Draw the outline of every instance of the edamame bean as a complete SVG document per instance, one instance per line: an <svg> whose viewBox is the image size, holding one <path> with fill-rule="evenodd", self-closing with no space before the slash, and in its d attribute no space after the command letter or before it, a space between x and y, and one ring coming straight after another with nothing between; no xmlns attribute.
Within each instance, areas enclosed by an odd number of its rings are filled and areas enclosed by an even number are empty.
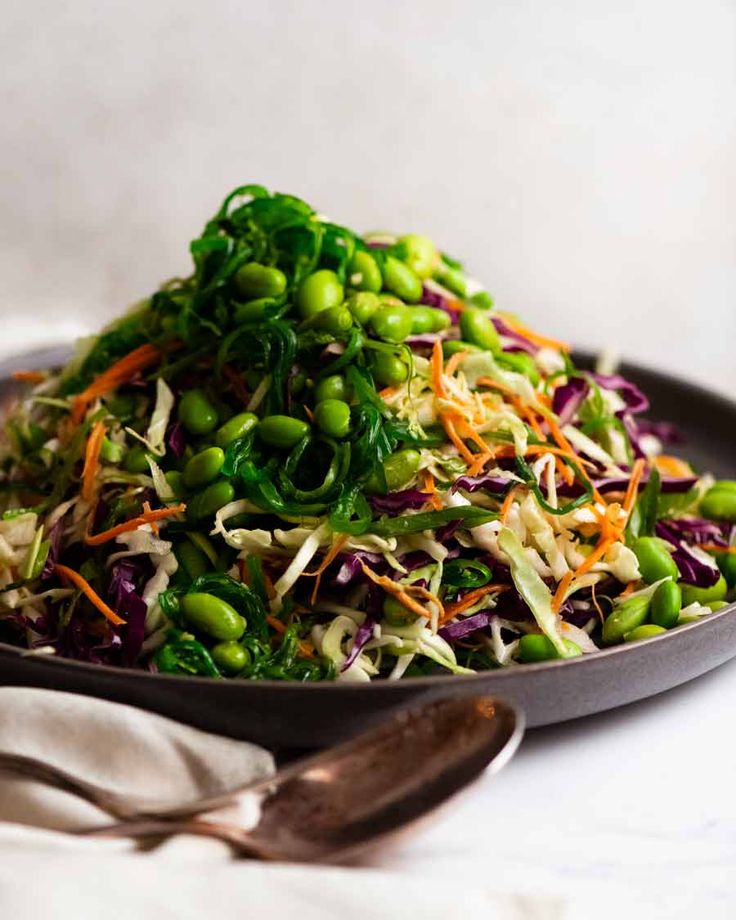
<svg viewBox="0 0 736 920"><path fill-rule="evenodd" d="M530 663L560 658L559 653L549 638L542 634L527 634L520 637L518 649L518 660L524 663ZM569 653L569 657L574 657L582 655L582 651L578 645L570 640L562 639Z"/></svg>
<svg viewBox="0 0 736 920"><path fill-rule="evenodd" d="M182 597L179 602L180 613L191 627L216 639L223 640L236 640L242 636L246 627L246 621L231 605L212 594L202 593L192 593Z"/></svg>
<svg viewBox="0 0 736 920"><path fill-rule="evenodd" d="M180 564L188 575L192 580L206 573L210 569L208 557L197 547L187 540L177 546L175 554Z"/></svg>
<svg viewBox="0 0 736 920"><path fill-rule="evenodd" d="M470 304L483 310L491 310L493 306L493 298L487 291L479 291L470 297Z"/></svg>
<svg viewBox="0 0 736 920"><path fill-rule="evenodd" d="M637 539L631 547L637 558L641 575L644 581L651 584L663 578L668 577L676 580L680 575L677 566L669 552L664 541L656 537L645 536Z"/></svg>
<svg viewBox="0 0 736 920"><path fill-rule="evenodd" d="M360 250L353 255L348 270L348 277L350 286L360 291L379 292L382 286L382 276L376 260L370 253Z"/></svg>
<svg viewBox="0 0 736 920"><path fill-rule="evenodd" d="M435 308L423 305L419 305L411 308L412 327L411 331L413 335L428 333L439 332L449 327L451 323L450 317L445 311Z"/></svg>
<svg viewBox="0 0 736 920"><path fill-rule="evenodd" d="M149 455L147 451L140 445L133 445L126 453L123 462L123 466L126 471L133 474L140 474L150 472L150 470L147 459Z"/></svg>
<svg viewBox="0 0 736 920"><path fill-rule="evenodd" d="M628 642L644 640L664 633L667 631L663 626L652 624L645 624L635 628L624 635L624 642Z"/></svg>
<svg viewBox="0 0 736 920"><path fill-rule="evenodd" d="M442 260L434 272L434 277L445 287L458 296L464 298L467 294L467 280L461 269L452 267Z"/></svg>
<svg viewBox="0 0 736 920"><path fill-rule="evenodd" d="M713 487L707 492L701 501L700 510L705 517L732 522L736 522L736 482L729 480L724 480L715 483Z"/></svg>
<svg viewBox="0 0 736 920"><path fill-rule="evenodd" d="M224 451L218 446L207 448L193 456L188 462L183 472L183 482L186 487L191 488L205 485L213 481L219 474L225 459Z"/></svg>
<svg viewBox="0 0 736 920"><path fill-rule="evenodd" d="M344 296L343 286L334 272L328 269L321 269L308 276L301 284L297 292L296 301L300 313L303 318L307 318L332 307L338 306L343 302Z"/></svg>
<svg viewBox="0 0 736 920"><path fill-rule="evenodd" d="M415 303L420 300L422 293L422 283L413 270L407 265L393 256L386 256L383 268L383 281L384 287L407 303Z"/></svg>
<svg viewBox="0 0 736 920"><path fill-rule="evenodd" d="M233 281L238 294L249 299L278 297L286 291L287 279L284 273L277 268L263 265L256 262L250 262L240 267L235 274Z"/></svg>
<svg viewBox="0 0 736 920"><path fill-rule="evenodd" d="M178 407L178 419L191 434L202 435L210 433L217 427L218 421L217 411L205 393L200 389L192 389L183 394Z"/></svg>
<svg viewBox="0 0 736 920"><path fill-rule="evenodd" d="M238 642L234 640L229 640L218 643L212 647L211 652L212 657L215 663L221 671L230 674L237 674L250 663L251 657L248 651Z"/></svg>
<svg viewBox="0 0 736 920"><path fill-rule="evenodd" d="M409 371L407 364L395 355L382 352L379 352L374 355L371 367L374 378L379 383L386 386L393 386L398 385L406 381Z"/></svg>
<svg viewBox="0 0 736 920"><path fill-rule="evenodd" d="M212 516L221 508L233 501L235 494L232 484L226 480L221 480L210 484L205 490L195 495L187 504L187 517L193 520L199 520Z"/></svg>
<svg viewBox="0 0 736 920"><path fill-rule="evenodd" d="M399 256L412 270L418 278L425 279L430 277L439 260L439 255L432 241L425 236L417 234L408 234L398 239L397 248Z"/></svg>
<svg viewBox="0 0 736 920"><path fill-rule="evenodd" d="M498 352L501 348L499 336L492 321L488 315L482 311L474 308L467 308L461 313L459 323L461 333L464 340L478 346L484 350Z"/></svg>
<svg viewBox="0 0 736 920"><path fill-rule="evenodd" d="M380 338L392 343L402 343L412 332L412 320L411 309L405 306L384 305L378 308L371 318L370 323L375 334Z"/></svg>
<svg viewBox="0 0 736 920"><path fill-rule="evenodd" d="M517 373L524 374L531 382L535 386L540 382L540 375L536 364L532 356L525 352L501 352L496 355L496 359L499 364Z"/></svg>
<svg viewBox="0 0 736 920"><path fill-rule="evenodd" d="M383 616L387 623L392 626L403 626L410 625L417 620L418 615L401 604L399 600L391 595L387 595L384 599L382 608L383 612Z"/></svg>
<svg viewBox="0 0 736 920"><path fill-rule="evenodd" d="M346 305L357 322L364 326L368 324L372 316L381 305L381 300L375 293L364 291L351 295L346 302Z"/></svg>
<svg viewBox="0 0 736 920"><path fill-rule="evenodd" d="M314 391L315 401L320 402L327 399L336 399L346 401L349 397L349 388L343 376L338 374L334 374L322 379L316 383Z"/></svg>
<svg viewBox="0 0 736 920"><path fill-rule="evenodd" d="M717 558L717 563L729 587L734 587L736 584L736 553L720 553Z"/></svg>
<svg viewBox="0 0 736 920"><path fill-rule="evenodd" d="M651 605L651 617L652 623L665 629L669 629L676 625L682 605L682 595L679 584L669 579L658 586L652 598Z"/></svg>
<svg viewBox="0 0 736 920"><path fill-rule="evenodd" d="M613 611L606 619L603 626L602 637L605 644L614 644L622 641L625 635L645 623L649 614L650 598L646 596L635 596L628 598L614 607Z"/></svg>
<svg viewBox="0 0 736 920"><path fill-rule="evenodd" d="M309 433L309 425L304 421L284 415L270 415L261 420L258 426L258 434L263 441L271 446L283 449L288 449L293 447Z"/></svg>
<svg viewBox="0 0 736 920"><path fill-rule="evenodd" d="M272 298L259 298L235 305L234 314L236 323L240 324L260 321L265 318L268 307L278 302Z"/></svg>
<svg viewBox="0 0 736 920"><path fill-rule="evenodd" d="M712 586L706 588L702 588L687 584L681 584L682 598L682 606L686 607L695 602L697 602L704 606L709 606L710 602L725 600L728 588L726 580L721 573L717 582Z"/></svg>
<svg viewBox="0 0 736 920"><path fill-rule="evenodd" d="M343 334L353 326L353 317L348 307L344 306L338 306L326 309L315 315L313 323L314 327L325 331L335 336L339 336Z"/></svg>
<svg viewBox="0 0 736 920"><path fill-rule="evenodd" d="M255 414L248 412L244 412L234 416L219 428L215 437L215 442L217 446L223 449L236 440L243 437L256 427L258 423L258 419Z"/></svg>
<svg viewBox="0 0 736 920"><path fill-rule="evenodd" d="M446 359L459 352L478 352L482 350L476 346L466 342L457 340L449 340L447 341L443 341L442 345L444 358Z"/></svg>
<svg viewBox="0 0 736 920"><path fill-rule="evenodd" d="M164 477L170 488L173 494L174 498L179 499L183 496L186 490L185 489L183 481L183 474L177 470L170 470L165 473Z"/></svg>
<svg viewBox="0 0 736 920"><path fill-rule="evenodd" d="M116 464L121 462L123 455L123 447L119 444L110 440L109 438L103 437L100 450L100 456L103 461Z"/></svg>
<svg viewBox="0 0 736 920"><path fill-rule="evenodd" d="M326 399L316 404L314 412L315 422L322 432L330 437L339 438L346 437L350 429L350 406L345 402L338 399Z"/></svg>
<svg viewBox="0 0 736 920"><path fill-rule="evenodd" d="M419 452L413 449L404 449L396 452L386 459L382 465L388 491L397 491L408 485L417 475L421 458Z"/></svg>

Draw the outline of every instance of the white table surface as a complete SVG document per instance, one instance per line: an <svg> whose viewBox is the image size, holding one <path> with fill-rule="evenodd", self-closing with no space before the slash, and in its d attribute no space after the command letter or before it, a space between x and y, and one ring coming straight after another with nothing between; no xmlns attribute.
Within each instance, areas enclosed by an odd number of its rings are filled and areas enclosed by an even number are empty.
<svg viewBox="0 0 736 920"><path fill-rule="evenodd" d="M736 660L696 680L654 698L577 721L529 731L515 758L498 776L486 776L437 817L433 824L376 864L435 877L440 873L459 888L493 879L500 887L531 893L577 894L600 907L599 918L617 915L619 899L649 918L721 918L736 916L736 794L736 746L733 739L733 708L736 697Z"/></svg>

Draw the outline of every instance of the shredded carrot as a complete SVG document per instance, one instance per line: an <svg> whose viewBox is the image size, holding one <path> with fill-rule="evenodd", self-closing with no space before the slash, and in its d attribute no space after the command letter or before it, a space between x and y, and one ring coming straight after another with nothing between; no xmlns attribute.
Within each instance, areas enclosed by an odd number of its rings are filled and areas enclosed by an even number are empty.
<svg viewBox="0 0 736 920"><path fill-rule="evenodd" d="M631 581L627 583L624 589L620 592L619 597L626 597L630 595L634 590L636 586L636 581Z"/></svg>
<svg viewBox="0 0 736 920"><path fill-rule="evenodd" d="M310 408L305 405L303 407L306 414L311 425L314 423L314 414Z"/></svg>
<svg viewBox="0 0 736 920"><path fill-rule="evenodd" d="M473 476L479 475L489 460L493 459L495 455L491 450L485 453L480 453L476 455L475 459L468 469L468 475Z"/></svg>
<svg viewBox="0 0 736 920"><path fill-rule="evenodd" d="M38 383L42 382L46 379L46 375L40 371L19 370L11 374L12 379L21 382L34 383Z"/></svg>
<svg viewBox="0 0 736 920"><path fill-rule="evenodd" d="M275 616L267 613L266 618L267 623L281 636L286 632L286 625ZM305 657L313 657L314 655L312 644L302 640L299 643L299 652Z"/></svg>
<svg viewBox="0 0 736 920"><path fill-rule="evenodd" d="M428 501L435 510L441 510L442 506L442 503L437 492L434 476L432 474L428 469L422 470L422 483L424 491L428 494Z"/></svg>
<svg viewBox="0 0 736 920"><path fill-rule="evenodd" d="M98 420L93 427L87 441L82 478L81 496L85 501L91 502L95 494L96 476L99 469L99 457L103 439L106 433L106 426L102 420Z"/></svg>
<svg viewBox="0 0 736 920"><path fill-rule="evenodd" d="M401 585L386 576L379 576L371 568L361 561L363 573L369 577L373 582L395 597L404 606L411 611L422 617L429 617L428 611L411 596L411 592L431 602L438 606L440 621L445 617L445 609L439 598L427 589L417 585Z"/></svg>
<svg viewBox="0 0 736 920"><path fill-rule="evenodd" d="M603 537L593 549L582 564L573 572L573 577L576 579L591 569L594 564L595 564L605 556L608 550L617 540L613 537Z"/></svg>
<svg viewBox="0 0 736 920"><path fill-rule="evenodd" d="M274 630L280 634L285 633L286 629L286 625L280 620L276 617L271 614L267 614L266 618L267 622Z"/></svg>
<svg viewBox="0 0 736 920"><path fill-rule="evenodd" d="M99 596L81 574L66 566L56 563L54 570L61 578L74 584L107 619L115 625L121 625L125 623L125 620L118 616Z"/></svg>
<svg viewBox="0 0 736 920"><path fill-rule="evenodd" d="M490 594L501 593L509 589L510 585L498 584L494 583L480 587L469 592L460 600L445 606L444 612L440 619L440 624L447 622L460 613L470 608L483 597Z"/></svg>
<svg viewBox="0 0 736 920"><path fill-rule="evenodd" d="M573 572L567 572L559 582L552 600L552 609L554 613L558 613L565 599L568 590L573 581Z"/></svg>
<svg viewBox="0 0 736 920"><path fill-rule="evenodd" d="M341 551L348 539L348 534L340 534L334 541L315 572L307 573L302 573L307 577L316 577L316 580L310 601L313 605L316 603L322 575L327 568L331 564Z"/></svg>
<svg viewBox="0 0 736 920"><path fill-rule="evenodd" d="M506 314L502 314L501 317L506 324L514 331L541 347L548 347L553 349L567 352L570 351L570 345L545 336L540 335Z"/></svg>
<svg viewBox="0 0 736 920"><path fill-rule="evenodd" d="M637 459L634 463L623 503L623 509L628 519L636 500L638 489L645 467L645 461L642 459Z"/></svg>
<svg viewBox="0 0 736 920"><path fill-rule="evenodd" d="M462 362L470 353L470 351L466 350L457 352L449 358L445 367L445 373L449 376L454 375L459 366Z"/></svg>
<svg viewBox="0 0 736 920"><path fill-rule="evenodd" d="M482 437L467 421L467 420L459 416L456 421L457 428L462 437L473 441L484 453L488 451L488 444Z"/></svg>
<svg viewBox="0 0 736 920"><path fill-rule="evenodd" d="M598 614L601 625L605 619L605 615L601 607L596 595L596 585L594 582L591 586L591 599L594 606Z"/></svg>
<svg viewBox="0 0 736 920"><path fill-rule="evenodd" d="M454 299L450 300L448 305L451 310L461 313L467 309L465 302L459 299Z"/></svg>
<svg viewBox="0 0 736 920"><path fill-rule="evenodd" d="M149 511L116 526L108 530L95 535L87 534L85 538L85 543L95 546L103 544L112 540L122 533L133 531L147 524L152 524L183 512L187 509L185 504L179 504L175 506Z"/></svg>
<svg viewBox="0 0 736 920"><path fill-rule="evenodd" d="M251 398L245 386L242 377L231 365L225 364L222 369L223 374L229 382L235 396L246 406Z"/></svg>
<svg viewBox="0 0 736 920"><path fill-rule="evenodd" d="M152 509L149 501L144 501L142 506L144 514L150 515L153 509ZM152 533L158 537L160 530L158 523L154 521L150 524Z"/></svg>
<svg viewBox="0 0 736 920"><path fill-rule="evenodd" d="M440 413L440 419L449 438L456 448L467 464L473 464L475 457L467 447L456 431L452 416L447 413Z"/></svg>
<svg viewBox="0 0 736 920"><path fill-rule="evenodd" d="M500 511L500 521L505 526L508 515L510 511L516 495L519 491L520 485L515 485L509 490L502 503Z"/></svg>
<svg viewBox="0 0 736 920"><path fill-rule="evenodd" d="M396 394L399 390L399 386L388 386L381 390L378 394L380 398L384 400L389 398Z"/></svg>
<svg viewBox="0 0 736 920"><path fill-rule="evenodd" d="M719 546L718 544L710 543L699 544L699 548L708 553L721 553L732 554L736 553L736 546Z"/></svg>
<svg viewBox="0 0 736 920"><path fill-rule="evenodd" d="M435 340L433 347L431 358L431 367L433 387L437 397L446 398L447 394L442 379L444 361L443 357L442 346L439 340Z"/></svg>
<svg viewBox="0 0 736 920"><path fill-rule="evenodd" d="M137 348L118 361L91 382L88 387L75 397L73 401L71 416L73 422L77 425L81 421L87 408L95 399L116 389L123 384L129 381L139 372L159 362L162 356L161 350L152 344L148 343Z"/></svg>
<svg viewBox="0 0 736 920"><path fill-rule="evenodd" d="M690 466L679 458L668 455L660 455L653 458L653 465L663 474L679 478L683 478L692 476L692 470Z"/></svg>

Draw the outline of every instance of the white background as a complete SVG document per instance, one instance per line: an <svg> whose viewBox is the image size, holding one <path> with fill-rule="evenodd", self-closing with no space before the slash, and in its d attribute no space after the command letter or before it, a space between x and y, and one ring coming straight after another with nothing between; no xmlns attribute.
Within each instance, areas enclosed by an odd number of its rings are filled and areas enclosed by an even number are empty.
<svg viewBox="0 0 736 920"><path fill-rule="evenodd" d="M301 195L334 218L363 230L380 227L427 232L485 281L501 307L518 312L541 330L589 347L611 345L631 357L681 373L726 391L736 386L733 338L736 331L736 3L714 0L553 0L421 0L223 2L215 0L5 2L0 36L3 112L0 151L0 301L7 349L85 325L92 328L188 265L187 245L232 186L252 181Z"/></svg>

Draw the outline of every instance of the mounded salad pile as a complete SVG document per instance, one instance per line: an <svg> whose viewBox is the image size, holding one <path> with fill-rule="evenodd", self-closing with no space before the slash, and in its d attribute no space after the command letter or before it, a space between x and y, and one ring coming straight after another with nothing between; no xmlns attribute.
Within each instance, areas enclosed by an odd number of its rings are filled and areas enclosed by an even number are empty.
<svg viewBox="0 0 736 920"><path fill-rule="evenodd" d="M700 476L664 448L676 435L671 426L644 421L648 400L631 381L576 368L565 345L527 329L512 315L495 310L490 296L424 236L359 235L324 218L298 198L247 185L234 191L192 245L193 274L172 280L93 340L62 371L20 372L21 398L7 421L0 468L0 639L46 654L152 671L220 677L354 681L479 670L593 653L603 646L650 637L718 610L736 581L736 483Z"/></svg>

